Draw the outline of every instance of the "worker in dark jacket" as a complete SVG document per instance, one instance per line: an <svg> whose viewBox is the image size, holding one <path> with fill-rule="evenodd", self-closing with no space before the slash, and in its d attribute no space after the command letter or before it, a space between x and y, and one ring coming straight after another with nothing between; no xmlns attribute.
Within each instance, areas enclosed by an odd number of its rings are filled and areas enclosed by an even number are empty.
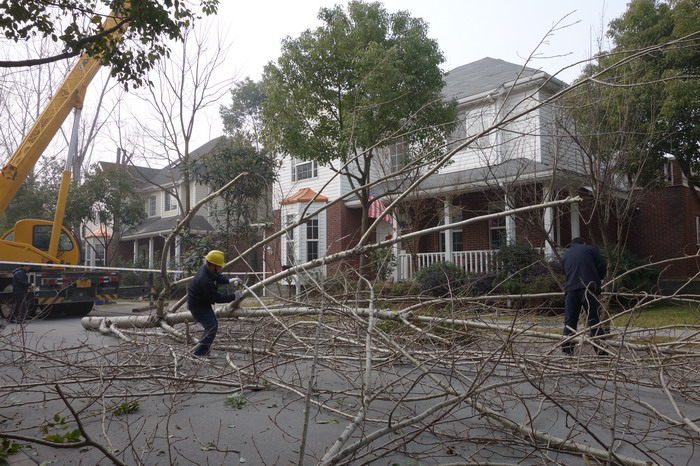
<svg viewBox="0 0 700 466"><path fill-rule="evenodd" d="M32 283L29 280L27 273L30 269L30 265L23 265L13 270L13 296L15 304L13 312L9 317L9 321L21 323L25 321L27 317L28 311L27 294L33 287Z"/></svg>
<svg viewBox="0 0 700 466"><path fill-rule="evenodd" d="M196 356L209 356L211 346L215 339L218 329L218 321L212 307L213 303L228 303L234 301L240 301L243 292L237 291L232 294L219 294L217 284L230 284L238 285L242 282L237 278L228 279L221 274L221 270L225 263L223 251L213 250L205 256L205 262L195 275L188 287L187 299L188 307L193 316L203 327L203 332L199 342L193 353Z"/></svg>
<svg viewBox="0 0 700 466"><path fill-rule="evenodd" d="M563 335L567 336L576 332L580 312L583 307L588 312L588 325L591 329L591 336L605 335L605 330L599 326L600 321L599 312L600 304L598 298L601 288L601 283L606 274L606 263L598 249L592 245L588 245L583 237L577 237L572 240L570 248L565 252L563 259L564 270L566 275L565 296L565 314ZM573 342L566 342L563 347L564 354L573 355L574 346ZM603 351L596 349L597 354L608 354Z"/></svg>

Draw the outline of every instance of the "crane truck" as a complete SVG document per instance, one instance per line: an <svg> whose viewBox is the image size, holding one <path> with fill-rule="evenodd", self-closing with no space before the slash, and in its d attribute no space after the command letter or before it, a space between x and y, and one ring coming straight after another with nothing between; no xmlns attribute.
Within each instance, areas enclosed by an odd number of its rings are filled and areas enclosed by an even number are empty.
<svg viewBox="0 0 700 466"><path fill-rule="evenodd" d="M74 111L74 120L68 154L62 177L53 221L36 219L21 219L8 231L0 235L0 311L6 319L13 305L12 288L13 270L21 264L30 264L29 278L35 290L28 298L30 311L37 315L56 313L77 316L87 315L93 308L95 301L115 296L118 290L119 278L115 272L98 272L81 266L81 248L76 236L63 225L63 221L71 176L72 160L77 149L77 140L80 116L87 87L101 67L99 59L84 53L70 71L17 149L0 170L0 215L4 212L16 193L70 113ZM102 26L105 31L115 29L114 35L122 35L115 15L109 15Z"/></svg>

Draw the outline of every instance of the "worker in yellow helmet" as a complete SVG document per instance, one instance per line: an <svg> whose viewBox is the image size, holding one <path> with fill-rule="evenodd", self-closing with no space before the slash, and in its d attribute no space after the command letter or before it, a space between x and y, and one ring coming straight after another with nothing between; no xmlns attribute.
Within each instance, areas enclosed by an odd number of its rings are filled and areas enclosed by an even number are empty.
<svg viewBox="0 0 700 466"><path fill-rule="evenodd" d="M195 318L204 328L199 343L192 353L198 357L210 356L210 349L215 339L218 329L218 321L212 307L213 303L228 303L234 301L240 301L242 297L242 291L236 291L232 294L220 294L217 288L218 284L234 284L237 288L242 284L240 279L236 278L229 279L220 274L225 263L223 251L212 250L205 257L205 261L188 286L187 301L189 310Z"/></svg>

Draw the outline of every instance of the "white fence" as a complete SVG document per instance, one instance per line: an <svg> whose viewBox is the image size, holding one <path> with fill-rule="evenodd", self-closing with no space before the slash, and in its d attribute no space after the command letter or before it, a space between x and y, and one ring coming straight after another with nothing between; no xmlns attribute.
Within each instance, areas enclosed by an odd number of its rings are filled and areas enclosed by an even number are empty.
<svg viewBox="0 0 700 466"><path fill-rule="evenodd" d="M403 280L412 279L416 271L420 269L431 265L435 263L446 261L446 254L441 252L434 252L430 253L420 253L412 255L408 254L399 254L397 261L398 280ZM469 273L482 273L491 271L492 263L492 257L496 250L473 250L471 251L463 251L453 252L450 261L456 264Z"/></svg>

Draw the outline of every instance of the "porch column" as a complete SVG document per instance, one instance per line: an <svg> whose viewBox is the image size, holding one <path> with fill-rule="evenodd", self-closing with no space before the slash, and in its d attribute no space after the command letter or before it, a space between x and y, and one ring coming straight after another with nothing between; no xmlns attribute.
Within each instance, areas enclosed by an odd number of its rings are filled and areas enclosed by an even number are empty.
<svg viewBox="0 0 700 466"><path fill-rule="evenodd" d="M507 245L513 245L516 241L516 225L514 216L510 215L506 217L505 221L506 227L506 241ZM510 199L507 190L504 194L504 211L506 212L512 210L510 203Z"/></svg>
<svg viewBox="0 0 700 466"><path fill-rule="evenodd" d="M575 238L581 235L580 230L580 222L579 207L578 203L571 203L570 206L570 219L571 239Z"/></svg>
<svg viewBox="0 0 700 466"><path fill-rule="evenodd" d="M138 258L138 239L135 239L133 243L133 261L136 262Z"/></svg>
<svg viewBox="0 0 700 466"><path fill-rule="evenodd" d="M153 265L154 259L154 238L150 236L149 240L149 244L148 259L149 268L153 268L154 264Z"/></svg>
<svg viewBox="0 0 700 466"><path fill-rule="evenodd" d="M554 208L550 207L545 209L544 214L544 227L546 234L546 238L544 246L544 252L545 258L553 257L554 253L552 245L554 242ZM547 186L543 186L543 202L549 202L551 199L551 189Z"/></svg>
<svg viewBox="0 0 700 466"><path fill-rule="evenodd" d="M392 272L392 278L395 283L399 281L400 277L400 271L401 263L399 257L400 251L399 246L400 242L395 242L392 246L392 252L396 260L394 269ZM399 227L397 223L395 231L394 229L394 234L394 240L400 233Z"/></svg>
<svg viewBox="0 0 700 466"><path fill-rule="evenodd" d="M452 255L453 251L452 236L450 228L443 231L444 235L445 257L445 262L453 262L453 258ZM452 196L446 196L444 204L444 220L445 226L449 227L451 223L451 206Z"/></svg>

